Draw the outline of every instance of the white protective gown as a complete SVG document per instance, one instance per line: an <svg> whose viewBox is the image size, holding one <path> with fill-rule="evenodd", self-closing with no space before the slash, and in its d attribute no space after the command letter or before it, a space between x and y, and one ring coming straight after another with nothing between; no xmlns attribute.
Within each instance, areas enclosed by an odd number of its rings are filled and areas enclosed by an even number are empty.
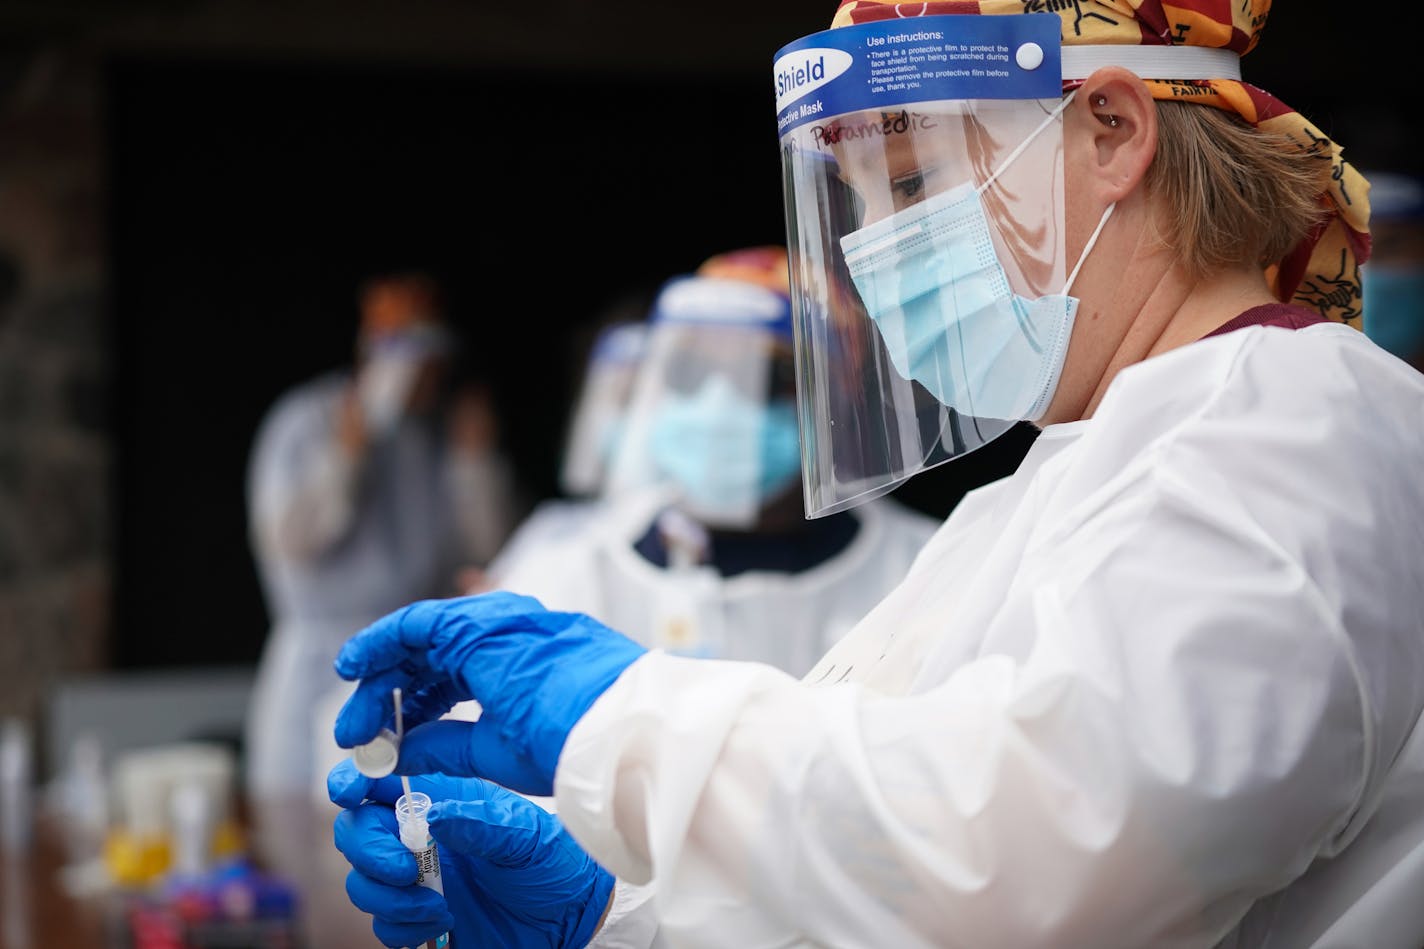
<svg viewBox="0 0 1424 949"><path fill-rule="evenodd" d="M354 464L340 451L333 433L348 377L333 373L298 387L275 403L257 434L248 470L248 507L253 547L272 624L259 664L245 735L245 770L248 789L255 794L306 792L316 784L324 791L325 766L340 757L327 721L314 721L315 710L329 690L344 687L331 666L342 644L358 630L383 615L417 599L454 594L456 569L488 560L508 532L514 518L511 474L502 458L443 450L437 425L407 419L371 446L362 464ZM315 745L322 733L328 748Z"/></svg>
<svg viewBox="0 0 1424 949"><path fill-rule="evenodd" d="M584 612L642 644L689 656L757 661L801 676L905 575L916 555L938 526L937 520L887 498L853 511L859 527L846 548L815 567L798 573L751 571L724 578L711 566L662 567L647 561L633 545L648 530L667 498L653 488L607 505L564 541L551 541L513 563L500 578L501 588L536 597L549 610Z"/></svg>
<svg viewBox="0 0 1424 949"><path fill-rule="evenodd" d="M1418 949L1424 942L1424 377L1353 330L1326 323L1299 331L1255 327L1199 342L1123 370L1091 420L1046 428L1015 475L968 494L923 552L906 580L800 682L763 665L695 662L654 652L632 665L571 731L554 782L559 814L582 846L620 877L616 906L597 946L647 945L655 905L661 941L675 946L1015 947L1198 947Z"/></svg>
<svg viewBox="0 0 1424 949"><path fill-rule="evenodd" d="M605 508L604 500L598 498L555 498L542 501L516 526L487 568L488 579L496 585L520 563L550 543L561 543L578 534L586 523Z"/></svg>

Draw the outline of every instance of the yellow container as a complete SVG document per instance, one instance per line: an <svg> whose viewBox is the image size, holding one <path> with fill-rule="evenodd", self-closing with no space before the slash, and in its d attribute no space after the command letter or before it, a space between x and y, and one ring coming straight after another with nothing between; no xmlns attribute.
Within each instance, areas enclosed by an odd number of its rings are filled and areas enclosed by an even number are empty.
<svg viewBox="0 0 1424 949"><path fill-rule="evenodd" d="M136 835L123 828L111 830L106 839L104 849L104 862L110 876L120 886L143 887L153 882L167 872L172 862L172 853L170 844L166 837L161 835Z"/></svg>

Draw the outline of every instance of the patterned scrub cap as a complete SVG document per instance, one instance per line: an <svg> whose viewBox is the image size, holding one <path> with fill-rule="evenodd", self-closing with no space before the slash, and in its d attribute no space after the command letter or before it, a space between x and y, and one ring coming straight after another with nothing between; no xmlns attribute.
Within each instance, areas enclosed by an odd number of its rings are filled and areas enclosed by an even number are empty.
<svg viewBox="0 0 1424 949"><path fill-rule="evenodd" d="M1144 80L1155 99L1193 103L1229 111L1264 131L1286 135L1306 148L1321 149L1332 161L1330 185L1319 201L1330 212L1285 258L1266 269L1276 298L1317 310L1323 317L1359 328L1362 310L1359 266L1370 257L1369 182L1342 158L1342 149L1305 118L1263 90L1242 81L1222 79L1186 80L1156 78ZM894 3L887 0L842 0L830 27L834 28L879 20L939 14L1001 15L1048 12L1061 16L1063 45L1181 45L1223 49L1243 54L1255 47L1270 10L1272 0L953 0L922 3ZM1082 83L1078 81L1064 81L1064 92Z"/></svg>
<svg viewBox="0 0 1424 949"><path fill-rule="evenodd" d="M765 287L785 297L790 297L788 258L786 248L775 245L763 245L730 251L713 256L700 265L696 272L697 276L735 279Z"/></svg>

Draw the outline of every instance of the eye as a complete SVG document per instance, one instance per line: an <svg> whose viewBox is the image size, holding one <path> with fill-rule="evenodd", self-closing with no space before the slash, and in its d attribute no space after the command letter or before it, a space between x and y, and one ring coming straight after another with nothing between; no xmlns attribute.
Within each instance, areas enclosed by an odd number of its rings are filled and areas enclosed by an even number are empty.
<svg viewBox="0 0 1424 949"><path fill-rule="evenodd" d="M919 200L922 196L925 186L926 173L920 169L905 175L891 180L891 190L896 195L897 203L912 202Z"/></svg>

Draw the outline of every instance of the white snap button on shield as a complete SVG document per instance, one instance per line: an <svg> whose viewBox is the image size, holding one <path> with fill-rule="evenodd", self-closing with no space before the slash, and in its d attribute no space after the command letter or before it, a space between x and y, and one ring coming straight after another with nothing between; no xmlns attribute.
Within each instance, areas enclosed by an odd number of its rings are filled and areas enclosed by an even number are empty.
<svg viewBox="0 0 1424 949"><path fill-rule="evenodd" d="M1044 57L1042 48L1037 43L1029 42L1020 46L1016 52L1016 62L1019 67L1025 70L1034 70L1042 64Z"/></svg>

